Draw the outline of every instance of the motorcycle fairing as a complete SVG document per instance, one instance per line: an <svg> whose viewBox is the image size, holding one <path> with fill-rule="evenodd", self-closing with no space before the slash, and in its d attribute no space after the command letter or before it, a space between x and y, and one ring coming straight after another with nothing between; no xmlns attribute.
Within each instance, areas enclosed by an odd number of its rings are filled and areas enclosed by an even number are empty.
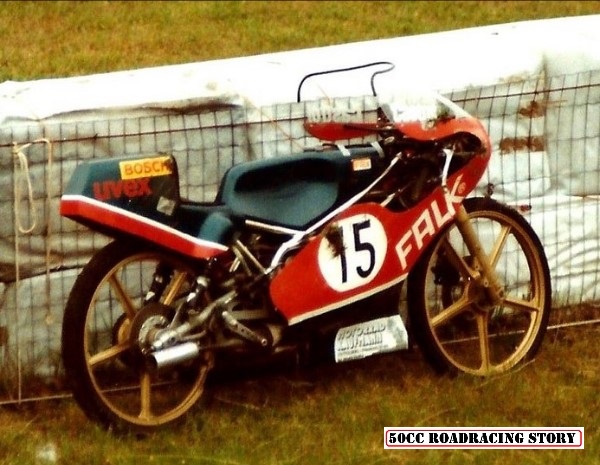
<svg viewBox="0 0 600 465"><path fill-rule="evenodd" d="M304 122L304 129L310 134L320 140L332 141L345 140L357 138L363 138L373 134L379 127L377 123L367 123L357 122L353 123L331 122L318 122L320 123Z"/></svg>
<svg viewBox="0 0 600 465"><path fill-rule="evenodd" d="M62 198L60 210L61 215L74 219L83 224L92 224L93 229L104 231L111 236L115 236L114 232L122 232L135 237L139 237L194 258L211 258L230 249L223 244L194 237L162 223L128 211L85 196L64 194Z"/></svg>
<svg viewBox="0 0 600 465"><path fill-rule="evenodd" d="M488 137L483 127L479 121L473 118L452 118L438 120L435 124L430 126L427 122L415 121L408 121L396 123L392 125L406 137L421 141L430 141L442 139L460 132L467 132L476 136L482 141L487 141ZM335 141L368 136L382 130L379 123L355 123L333 122L317 123L305 122L304 127L309 134L322 140Z"/></svg>
<svg viewBox="0 0 600 465"><path fill-rule="evenodd" d="M348 208L329 223L322 233L310 239L300 252L288 261L274 277L270 286L270 294L274 304L291 325L325 313L379 292L404 280L424 249L444 226L454 218L457 207L474 187L484 170L489 156L489 152L484 155L476 156L469 164L449 177L447 184L447 192L440 186L412 208L401 212L393 212L375 203L359 203Z"/></svg>
<svg viewBox="0 0 600 465"><path fill-rule="evenodd" d="M78 165L61 198L60 214L112 236L123 234L142 238L195 258L209 258L225 252L228 248L225 244L228 231L222 224L219 207L194 205L190 206L180 200L177 166L173 156L161 155L147 158L131 157L103 160L92 160ZM196 234L193 223L180 220L193 215L196 221L195 225L202 225L204 229L203 235Z"/></svg>
<svg viewBox="0 0 600 465"><path fill-rule="evenodd" d="M200 203L181 200L179 193L179 184L176 160L171 156L158 156L150 158L118 158L107 160L94 160L78 165L61 199L60 214L110 235L124 234L140 237L195 258L210 258L227 250L235 230L235 225L251 220L295 230L303 230L370 183L378 175L383 163L380 151L371 144L346 149L313 151L241 164L230 168L223 178L215 203Z"/></svg>

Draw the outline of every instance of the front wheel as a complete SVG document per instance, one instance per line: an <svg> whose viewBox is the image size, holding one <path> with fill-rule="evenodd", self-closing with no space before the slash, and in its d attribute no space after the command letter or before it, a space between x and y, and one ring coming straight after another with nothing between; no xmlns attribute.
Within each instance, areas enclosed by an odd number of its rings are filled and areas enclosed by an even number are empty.
<svg viewBox="0 0 600 465"><path fill-rule="evenodd" d="M414 335L427 360L439 371L457 371L482 376L487 376L507 372L518 364L532 359L540 347L547 327L551 304L551 285L549 269L542 245L534 230L518 212L491 199L476 198L466 200L464 205L477 236L502 287L503 293L500 302L492 303L480 277L481 269L476 259L471 256L456 225L452 224L433 241L409 276L408 283L408 308Z"/></svg>
<svg viewBox="0 0 600 465"><path fill-rule="evenodd" d="M145 432L180 419L195 405L202 395L206 377L212 362L211 354L206 353L184 366L162 372L151 369L145 362L137 342L141 331L165 326L172 320L177 303L187 295L193 282L194 272L188 264L163 251L151 249L141 245L116 241L110 244L96 254L84 268L75 283L65 309L62 334L62 353L66 374L75 399L88 417L109 428ZM161 286L160 293L149 303L148 293L159 269L161 274L168 277Z"/></svg>

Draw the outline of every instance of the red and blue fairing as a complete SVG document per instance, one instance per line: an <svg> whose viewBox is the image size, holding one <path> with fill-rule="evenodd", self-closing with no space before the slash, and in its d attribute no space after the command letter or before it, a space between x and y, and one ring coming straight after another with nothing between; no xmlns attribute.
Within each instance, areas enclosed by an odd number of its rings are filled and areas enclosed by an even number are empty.
<svg viewBox="0 0 600 465"><path fill-rule="evenodd" d="M405 279L422 252L442 228L454 218L457 208L478 183L487 166L491 152L488 136L480 122L464 114L459 118L441 120L431 126L425 126L418 122L400 123L396 126L405 136L422 141L441 140L459 133L468 133L480 139L482 151L449 177L445 188L440 185L413 207L404 211L394 212L376 203L357 203L342 211L325 227L322 233L311 238L298 254L288 260L271 282L270 293L273 302L291 324L297 323L375 294ZM346 138L345 123L328 123L324 126L314 125L309 129L324 139L334 140ZM360 127L352 125L351 132L373 130L373 125L365 124Z"/></svg>
<svg viewBox="0 0 600 465"><path fill-rule="evenodd" d="M204 208L198 205L186 205L180 200L177 166L172 156L157 156L148 158L120 158L105 160L94 160L78 165L61 198L60 214L110 236L127 236L141 238L194 258L210 258L229 250L224 242L229 229L227 220L215 217L216 210L212 206ZM198 225L206 225L204 234L197 230Z"/></svg>

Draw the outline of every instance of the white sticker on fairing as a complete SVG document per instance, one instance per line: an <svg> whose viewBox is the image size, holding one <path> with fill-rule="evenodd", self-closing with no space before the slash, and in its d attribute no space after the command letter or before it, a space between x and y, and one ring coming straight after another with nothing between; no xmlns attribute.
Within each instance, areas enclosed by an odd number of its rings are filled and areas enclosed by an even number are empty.
<svg viewBox="0 0 600 465"><path fill-rule="evenodd" d="M383 265L387 250L387 238L382 224L375 216L367 214L362 214L346 218L330 225L321 238L318 254L318 262L321 273L328 285L333 289L339 292L350 290L366 284L373 280Z"/></svg>
<svg viewBox="0 0 600 465"><path fill-rule="evenodd" d="M370 158L356 158L352 160L352 167L353 171L361 171L370 170L372 167L372 163Z"/></svg>
<svg viewBox="0 0 600 465"><path fill-rule="evenodd" d="M345 105L343 102L337 101L330 102L324 101L318 107L310 106L307 111L307 118L309 123L334 122L348 123L355 122L363 122L364 120L362 107L357 102L349 102Z"/></svg>
<svg viewBox="0 0 600 465"><path fill-rule="evenodd" d="M381 318L339 329L336 335L334 349L336 362L341 362L360 359L376 354L402 350L408 348L408 335L402 319L398 314L394 316Z"/></svg>
<svg viewBox="0 0 600 465"><path fill-rule="evenodd" d="M161 196L158 201L156 208L157 211L164 214L168 216L172 216L174 212L176 206L176 202L174 200L166 198Z"/></svg>

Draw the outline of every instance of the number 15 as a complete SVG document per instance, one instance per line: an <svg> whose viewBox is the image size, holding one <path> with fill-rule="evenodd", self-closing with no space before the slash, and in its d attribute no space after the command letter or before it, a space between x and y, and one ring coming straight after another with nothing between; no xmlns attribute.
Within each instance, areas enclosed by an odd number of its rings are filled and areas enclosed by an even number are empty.
<svg viewBox="0 0 600 465"><path fill-rule="evenodd" d="M367 278L372 272L375 266L375 247L369 242L361 240L361 231L370 228L371 224L369 219L352 224L353 246L349 253L350 257L354 257L356 253L363 252L368 252L368 266L364 267L360 265L356 266L355 269L358 275L362 278ZM346 283L348 280L348 260L347 258L348 252L344 246L340 256L341 261L342 283ZM342 233L342 241L343 239L343 231Z"/></svg>

